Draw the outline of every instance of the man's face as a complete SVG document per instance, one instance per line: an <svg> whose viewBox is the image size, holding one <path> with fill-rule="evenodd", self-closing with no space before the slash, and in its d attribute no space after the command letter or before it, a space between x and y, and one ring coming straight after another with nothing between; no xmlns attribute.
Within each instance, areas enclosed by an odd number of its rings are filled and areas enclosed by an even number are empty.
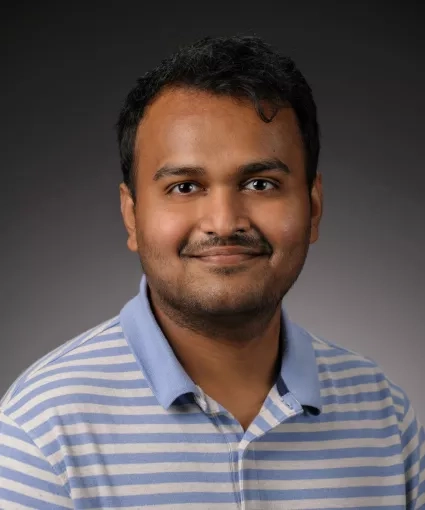
<svg viewBox="0 0 425 510"><path fill-rule="evenodd" d="M290 108L282 108L271 123L263 123L250 102L186 89L176 89L163 92L148 109L138 129L135 147L136 191L136 204L134 208L128 189L121 184L121 200L123 217L129 234L128 247L138 253L153 298L186 316L223 317L233 315L246 316L278 305L297 278L304 264L309 244L317 240L321 209L321 182L319 174L312 191L310 203L306 179L304 150L294 111Z"/></svg>

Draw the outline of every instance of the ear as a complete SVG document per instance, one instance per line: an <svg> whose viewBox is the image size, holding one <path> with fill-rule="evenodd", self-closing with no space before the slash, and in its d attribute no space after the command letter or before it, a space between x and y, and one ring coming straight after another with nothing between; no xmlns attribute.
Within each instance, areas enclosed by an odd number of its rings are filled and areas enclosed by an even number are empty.
<svg viewBox="0 0 425 510"><path fill-rule="evenodd" d="M119 189L120 187L120 196L121 212L124 224L128 234L127 245L130 251L137 253L138 249L136 232L136 228L135 205L131 193L126 184L121 183Z"/></svg>
<svg viewBox="0 0 425 510"><path fill-rule="evenodd" d="M310 244L315 243L319 237L319 227L322 215L323 209L322 173L317 173L315 180L312 187L311 194L311 221Z"/></svg>

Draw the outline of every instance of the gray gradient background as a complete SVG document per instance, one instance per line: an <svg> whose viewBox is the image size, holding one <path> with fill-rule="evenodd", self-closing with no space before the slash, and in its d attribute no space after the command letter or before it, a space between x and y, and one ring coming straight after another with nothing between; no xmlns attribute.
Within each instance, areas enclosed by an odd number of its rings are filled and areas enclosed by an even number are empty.
<svg viewBox="0 0 425 510"><path fill-rule="evenodd" d="M146 2L120 2L118 7L83 7L75 2L16 3L2 10L1 19L1 217L1 289L2 333L0 337L0 391L1 395L22 370L46 352L117 313L137 291L141 274L137 257L127 252L125 231L120 218L118 186L121 178L113 126L122 101L137 77L180 44L208 34L258 33L294 58L312 86L319 109L323 149L320 165L324 180L325 206L320 241L312 247L304 271L284 301L292 318L315 333L374 359L409 395L421 420L425 423L424 388L425 341L423 320L425 308L424 235L425 205L424 199L425 39L425 2L296 2L259 2L251 7L246 3L178 3L146 7Z"/></svg>

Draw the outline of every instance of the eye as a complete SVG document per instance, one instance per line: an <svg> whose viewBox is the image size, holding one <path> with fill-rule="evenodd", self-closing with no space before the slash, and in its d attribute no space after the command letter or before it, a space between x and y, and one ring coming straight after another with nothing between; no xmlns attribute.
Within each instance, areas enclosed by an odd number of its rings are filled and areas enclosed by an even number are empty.
<svg viewBox="0 0 425 510"><path fill-rule="evenodd" d="M200 190L200 186L192 182L181 182L171 187L169 191L170 194L178 194L185 195L193 193Z"/></svg>
<svg viewBox="0 0 425 510"><path fill-rule="evenodd" d="M253 191L269 191L277 188L277 184L265 179L254 179L245 184L246 185L244 186Z"/></svg>

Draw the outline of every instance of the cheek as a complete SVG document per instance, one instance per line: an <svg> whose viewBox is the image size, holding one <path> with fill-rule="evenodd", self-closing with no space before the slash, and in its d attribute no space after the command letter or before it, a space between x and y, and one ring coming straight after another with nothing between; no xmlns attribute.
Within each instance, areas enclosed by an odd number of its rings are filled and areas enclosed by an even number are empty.
<svg viewBox="0 0 425 510"><path fill-rule="evenodd" d="M138 229L142 242L138 249L142 252L146 251L143 246L155 251L158 255L171 254L176 253L182 242L188 234L190 227L188 223L187 215L180 215L164 207L152 210L145 206L139 218Z"/></svg>
<svg viewBox="0 0 425 510"><path fill-rule="evenodd" d="M309 234L309 216L307 208L298 206L294 206L277 211L264 222L258 225L262 230L263 233L272 244L276 253L285 253L292 252L304 246Z"/></svg>
<svg viewBox="0 0 425 510"><path fill-rule="evenodd" d="M268 224L264 226L263 233L272 245L274 250L273 265L279 266L285 260L285 267L288 268L287 263L291 266L297 266L300 261L304 260L307 248L309 243L310 227L308 216L300 212L296 213L295 212L289 213L287 212L280 216L275 216Z"/></svg>

